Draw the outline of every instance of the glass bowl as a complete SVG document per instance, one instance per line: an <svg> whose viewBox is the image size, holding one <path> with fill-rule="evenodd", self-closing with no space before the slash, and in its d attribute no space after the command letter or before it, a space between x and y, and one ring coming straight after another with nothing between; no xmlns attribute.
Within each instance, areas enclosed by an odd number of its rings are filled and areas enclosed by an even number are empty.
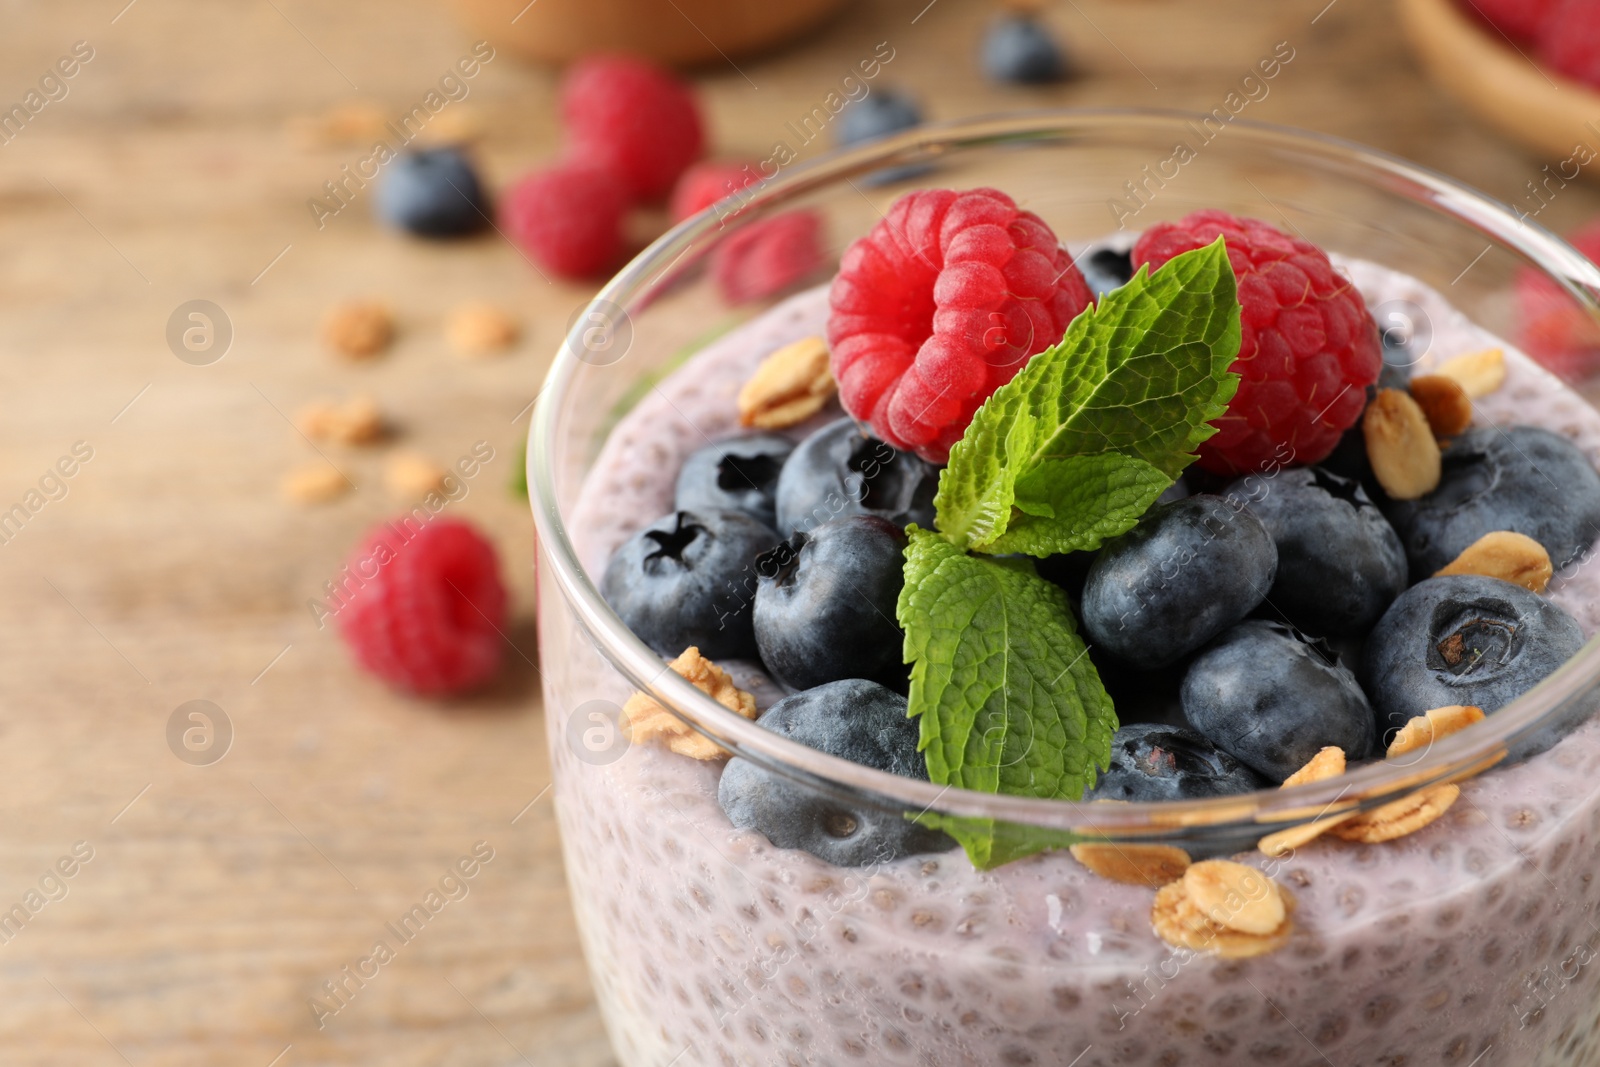
<svg viewBox="0 0 1600 1067"><path fill-rule="evenodd" d="M1039 215L1073 248L1209 207L1262 218L1381 278L1400 271L1368 304L1424 366L1482 332L1513 337L1513 284L1531 272L1548 278L1578 314L1600 318L1600 271L1570 247L1477 191L1394 157L1337 139L1234 119L1150 111L1055 111L930 126L800 166L768 159L759 189L680 224L634 260L576 317L538 400L529 441L528 478L540 541L539 617L544 694L566 863L591 971L618 1057L628 1067L729 1063L1120 1064L1219 1062L1468 1063L1492 1046L1495 1063L1589 1062L1598 1055L1599 890L1588 873L1600 847L1600 725L1587 719L1600 696L1600 641L1513 704L1403 761L1375 762L1334 780L1234 797L1185 803L1092 805L973 793L882 773L780 738L702 694L624 627L597 592L598 570L615 541L666 512L678 461L707 440L734 432L734 392L783 329L815 333L820 296L796 296L766 317L722 304L708 266L719 243L778 213L814 211L826 235L822 284L845 249L907 188L996 186ZM1402 840L1371 845L1322 840L1265 862L1265 869L1299 900L1293 939L1277 952L1246 960L1173 948L1151 933L1152 890L1092 876L1063 847L1075 843L1177 846L1196 856L1246 852L1262 835L1330 814L1373 808L1444 780L1467 781L1458 803L1432 827ZM718 764L627 740L619 708L639 691L691 730L846 808L981 821L1058 847L991 871L975 871L959 850L843 869L732 828L716 803ZM1600 413L1512 352L1518 388L1502 399L1528 421L1583 438L1600 461ZM1519 763L1504 759L1554 730L1570 735L1552 750ZM1562 580L1593 582L1584 557Z"/></svg>

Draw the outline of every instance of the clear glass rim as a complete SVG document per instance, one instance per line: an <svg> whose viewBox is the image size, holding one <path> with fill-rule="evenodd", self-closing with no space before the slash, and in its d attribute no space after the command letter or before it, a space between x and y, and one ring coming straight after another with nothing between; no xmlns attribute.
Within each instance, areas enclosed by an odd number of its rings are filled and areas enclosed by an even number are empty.
<svg viewBox="0 0 1600 1067"><path fill-rule="evenodd" d="M1284 826L1357 807L1367 808L1434 782L1481 772L1560 711L1600 686L1600 636L1590 641L1570 661L1528 693L1467 731L1439 740L1413 763L1374 762L1336 779L1209 800L1103 805L983 793L908 779L866 767L777 736L716 703L674 672L611 611L578 559L557 500L552 457L558 448L560 414L572 395L585 316L580 315L553 362L536 403L527 446L528 484L546 580L552 580L599 652L635 687L648 693L695 729L736 753L827 789L864 792L905 809L1095 834L1168 836L1175 827L1215 827L1268 823ZM1452 218L1525 257L1600 319L1600 269L1564 241L1474 188L1393 155L1337 137L1237 118L1227 127L1230 138L1293 154ZM1197 113L1153 109L1059 109L993 116L925 125L868 145L840 150L788 168L755 189L742 213L773 206L855 176L991 144L1099 135L1117 129L1161 130L1202 119ZM648 300L679 260L723 224L709 208L673 228L638 255L595 295L589 309L633 308Z"/></svg>

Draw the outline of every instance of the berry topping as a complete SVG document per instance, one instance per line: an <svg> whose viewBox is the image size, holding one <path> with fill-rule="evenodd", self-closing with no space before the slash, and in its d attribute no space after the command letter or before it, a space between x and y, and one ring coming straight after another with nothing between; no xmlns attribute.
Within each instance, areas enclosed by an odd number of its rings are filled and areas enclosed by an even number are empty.
<svg viewBox="0 0 1600 1067"><path fill-rule="evenodd" d="M801 849L835 866L852 867L887 862L908 855L949 850L955 843L943 834L918 825L902 811L858 801L847 801L835 792L825 794L738 756L727 763L718 786L718 801L734 826L758 831L780 848ZM925 782L928 774L917 747L919 732L916 722L906 716L906 698L874 682L851 679L833 682L784 698L761 715L757 724L791 740L868 767Z"/></svg>
<svg viewBox="0 0 1600 1067"><path fill-rule="evenodd" d="M673 190L669 207L671 220L675 223L687 218L761 180L757 164L732 161L707 160L692 165L682 174Z"/></svg>
<svg viewBox="0 0 1600 1067"><path fill-rule="evenodd" d="M578 61L568 72L561 87L561 110L573 157L605 168L624 184L632 198L650 201L665 196L687 167L702 154L704 135L697 102L688 86L671 73L646 61L622 55L597 55Z"/></svg>
<svg viewBox="0 0 1600 1067"><path fill-rule="evenodd" d="M484 228L489 216L489 200L472 165L459 148L447 148L405 152L389 164L377 189L374 202L379 217L391 225L419 236L434 238L456 237L474 233Z"/></svg>
<svg viewBox="0 0 1600 1067"><path fill-rule="evenodd" d="M501 223L508 236L541 266L563 276L580 278L594 275L617 262L623 246L622 223L629 205L625 188L607 172L589 165L569 163L527 175L505 193L500 208Z"/></svg>
<svg viewBox="0 0 1600 1067"><path fill-rule="evenodd" d="M1579 448L1563 437L1535 427L1515 426L1507 428L1485 427L1471 430L1450 442L1443 450L1438 488L1416 500L1392 502L1386 510L1406 549L1414 579L1432 576L1485 535L1499 530L1520 533L1542 543L1557 571L1578 559L1600 536L1600 475Z"/></svg>
<svg viewBox="0 0 1600 1067"><path fill-rule="evenodd" d="M1206 246L1222 235L1237 279L1242 318L1240 355L1231 368L1242 380L1226 414L1214 423L1219 432L1199 448L1199 466L1217 474L1244 474L1284 463L1315 464L1328 456L1365 407L1367 387L1376 383L1382 364L1378 331L1361 297L1348 280L1336 273L1324 251L1256 219L1240 219L1219 210L1204 210L1173 223L1158 223L1140 237L1133 250L1133 264L1156 268L1179 253Z"/></svg>
<svg viewBox="0 0 1600 1067"><path fill-rule="evenodd" d="M1249 620L1227 632L1196 658L1184 679L1181 699L1187 723L1222 749L1274 782L1281 782L1307 764L1323 747L1339 747L1351 762L1369 756L1375 740L1374 712L1354 675L1327 646L1275 621Z"/></svg>
<svg viewBox="0 0 1600 1067"><path fill-rule="evenodd" d="M1266 600L1269 606L1305 632L1328 637L1364 635L1407 585L1407 560L1398 535L1357 482L1336 476L1318 467L1282 471L1268 480L1251 476L1228 487L1223 494L1241 503L1264 524L1278 549L1278 573Z"/></svg>
<svg viewBox="0 0 1600 1067"><path fill-rule="evenodd" d="M775 527L775 497L778 478L784 464L795 447L793 441L780 435L768 433L753 433L717 442L692 453L681 467L676 484L674 506L679 511L733 510L742 512L768 527Z"/></svg>
<svg viewBox="0 0 1600 1067"><path fill-rule="evenodd" d="M1121 726L1112 737L1110 764L1083 800L1115 800L1133 802L1152 802L1199 799L1248 793L1264 787L1261 779L1250 769L1200 735L1182 727L1143 723Z"/></svg>
<svg viewBox="0 0 1600 1067"><path fill-rule="evenodd" d="M507 600L493 546L470 526L457 520L435 519L418 529L409 518L372 529L352 554L347 570L357 578L359 589L336 609L342 636L359 665L398 688L429 696L461 693L488 682L500 667Z"/></svg>
<svg viewBox="0 0 1600 1067"><path fill-rule="evenodd" d="M1170 664L1194 651L1257 608L1272 585L1278 568L1278 551L1262 522L1247 511L1237 511L1219 496L1199 495L1151 508L1134 529L1106 543L1089 571L1081 603L1082 624L1090 640L1135 667L1156 668Z"/></svg>
<svg viewBox="0 0 1600 1067"><path fill-rule="evenodd" d="M1536 685L1578 651L1585 641L1580 626L1560 608L1524 588L1497 579L1470 575L1432 578L1415 585L1394 602L1366 641L1362 677L1377 709L1379 730L1386 734L1429 710L1453 705L1474 706L1490 715ZM1560 738L1561 724L1553 724L1522 742L1520 756L1543 750ZM1593 699L1572 701L1577 715L1593 711Z"/></svg>
<svg viewBox="0 0 1600 1067"><path fill-rule="evenodd" d="M710 658L745 658L755 655L750 606L754 585L754 560L779 542L772 530L739 511L678 511L661 518L621 546L608 563L599 588L605 599L634 634L663 656L674 657L693 644Z"/></svg>
<svg viewBox="0 0 1600 1067"><path fill-rule="evenodd" d="M821 218L813 211L793 211L752 222L733 232L714 249L711 262L712 277L726 301L733 305L774 296L802 281L823 263Z"/></svg>
<svg viewBox="0 0 1600 1067"><path fill-rule="evenodd" d="M831 291L828 337L844 407L890 444L942 464L984 400L1019 371L1030 356L1060 341L1069 323L1092 302L1086 283L1046 223L994 189L966 191L924 190L902 196L874 228L845 252Z"/></svg>
<svg viewBox="0 0 1600 1067"><path fill-rule="evenodd" d="M899 527L877 516L857 515L824 523L809 532L801 531L757 560L758 585L754 600L754 633L762 661L778 682L790 690L806 689L842 678L867 678L904 692L908 672L902 658L903 635L894 618L903 583L903 554L907 539Z"/></svg>
<svg viewBox="0 0 1600 1067"><path fill-rule="evenodd" d="M901 526L914 522L924 527L933 526L934 512L932 504L939 477L938 469L912 455L902 453L860 431L852 419L842 417L814 432L795 449L780 474L776 495L777 529L786 534L813 527L839 517L861 514L875 515Z"/></svg>
<svg viewBox="0 0 1600 1067"><path fill-rule="evenodd" d="M1068 73L1068 65L1059 47L1046 28L1033 18L1017 15L1008 15L995 20L986 31L982 47L982 66L987 77L995 81L1028 84L1047 84L1064 80Z"/></svg>
<svg viewBox="0 0 1600 1067"><path fill-rule="evenodd" d="M1600 370L1600 325L1567 293L1545 274L1532 268L1525 268L1519 275L1516 283L1519 311L1519 333L1522 346L1540 363L1569 380L1579 380ZM1592 261L1600 262L1600 219L1566 236L1569 242Z"/></svg>

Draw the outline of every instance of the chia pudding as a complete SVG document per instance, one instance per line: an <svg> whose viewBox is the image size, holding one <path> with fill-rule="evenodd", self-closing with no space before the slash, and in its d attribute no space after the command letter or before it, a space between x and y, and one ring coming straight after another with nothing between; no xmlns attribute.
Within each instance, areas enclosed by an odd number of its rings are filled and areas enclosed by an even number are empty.
<svg viewBox="0 0 1600 1067"><path fill-rule="evenodd" d="M981 871L958 849L846 869L732 827L717 799L722 763L683 758L657 744L634 744L614 763L591 764L567 740L570 714L588 699L623 704L630 692L580 636L559 663L546 658L546 691L562 838L587 955L618 1059L628 1067L717 1064L1122 1065L1240 1064L1600 1064L1600 890L1592 884L1600 851L1600 719L1585 722L1549 751L1462 783L1460 798L1441 819L1402 839L1367 845L1325 837L1276 861L1256 852L1236 858L1264 869L1296 900L1294 932L1281 950L1251 959L1228 959L1176 949L1151 933L1153 890L1101 879L1064 852L1047 852ZM738 432L736 393L764 358L787 343L827 333L827 287L801 293L708 346L641 400L611 432L568 519L568 531L589 573L598 576L617 547L672 504L671 472L707 441ZM1334 257L1370 305L1408 300L1432 322L1432 341L1417 370L1454 355L1493 346L1506 351L1506 384L1477 402L1476 424L1533 424L1567 437L1600 467L1600 415L1552 375L1466 318L1426 285L1373 263ZM1557 575L1547 594L1592 637L1600 630L1600 572L1580 564ZM723 663L764 709L781 696L750 663ZM801 439L838 412L785 431ZM544 628L573 625L547 606Z"/></svg>

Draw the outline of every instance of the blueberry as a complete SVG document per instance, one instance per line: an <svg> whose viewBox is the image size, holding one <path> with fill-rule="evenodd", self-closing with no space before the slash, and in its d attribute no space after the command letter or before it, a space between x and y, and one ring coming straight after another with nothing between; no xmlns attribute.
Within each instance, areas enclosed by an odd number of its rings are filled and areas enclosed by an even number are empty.
<svg viewBox="0 0 1600 1067"><path fill-rule="evenodd" d="M795 449L780 474L776 495L777 529L784 534L813 527L832 519L857 514L873 514L902 526L913 522L931 528L934 515L932 501L937 488L939 469L910 453L901 453L883 442L865 435L847 416L818 429Z"/></svg>
<svg viewBox="0 0 1600 1067"><path fill-rule="evenodd" d="M684 463L677 478L674 506L680 510L740 510L770 528L776 525L775 498L778 475L795 445L787 438L777 434L753 433L717 442L697 450Z"/></svg>
<svg viewBox="0 0 1600 1067"><path fill-rule="evenodd" d="M1388 358L1393 350L1386 346L1383 350L1385 358L1380 370L1377 388L1382 389L1394 389L1402 391L1408 391L1412 373L1409 363L1391 363Z"/></svg>
<svg viewBox="0 0 1600 1067"><path fill-rule="evenodd" d="M1379 730L1387 732L1432 709L1452 705L1476 706L1491 714L1529 690L1573 656L1585 642L1580 626L1556 605L1517 585L1482 576L1458 575L1420 581L1392 604L1368 639L1363 660L1363 679L1377 709ZM1517 753L1524 756L1548 747L1559 738L1563 727L1554 724L1525 740Z"/></svg>
<svg viewBox="0 0 1600 1067"><path fill-rule="evenodd" d="M445 147L435 149L407 151L389 163L375 194L375 206L378 216L389 224L419 236L437 238L464 236L477 232L486 225L489 208L488 198L471 163L458 148Z"/></svg>
<svg viewBox="0 0 1600 1067"><path fill-rule="evenodd" d="M609 560L599 588L603 597L639 638L663 656L675 657L694 645L708 658L741 658L755 655L751 605L755 585L753 568L755 559L780 541L774 531L739 511L678 511L663 517L623 544Z"/></svg>
<svg viewBox="0 0 1600 1067"><path fill-rule="evenodd" d="M1407 585L1407 560L1398 536L1358 482L1335 476L1317 467L1283 470L1270 477L1249 476L1236 482L1225 492L1231 502L1240 502L1264 524L1278 550L1278 571L1266 603L1298 628L1320 636L1364 635Z"/></svg>
<svg viewBox="0 0 1600 1067"><path fill-rule="evenodd" d="M735 827L758 830L779 848L801 849L831 864L850 867L888 861L912 854L946 851L955 845L949 837L912 822L903 811L872 803L864 796L847 800L832 792L826 794L739 756L729 760L719 781L718 801ZM925 762L918 750L919 726L906 715L906 698L874 682L847 678L786 697L762 714L757 724L784 737L868 767L926 782Z"/></svg>
<svg viewBox="0 0 1600 1067"><path fill-rule="evenodd" d="M864 97L847 104L837 120L835 132L837 143L842 147L872 142L921 124L924 120L920 108L910 96L889 88L877 88ZM874 171L863 179L868 185L880 185L909 179L927 172L931 168L922 164L908 164Z"/></svg>
<svg viewBox="0 0 1600 1067"><path fill-rule="evenodd" d="M754 633L761 658L774 679L791 691L808 689L833 681L850 678L869 679L904 692L909 676L902 658L904 636L896 622L896 606L903 584L903 552L907 540L900 527L877 516L857 515L827 522L808 532L800 531L757 559L758 584L754 600Z"/></svg>
<svg viewBox="0 0 1600 1067"><path fill-rule="evenodd" d="M1249 768L1199 734L1183 727L1149 723L1122 725L1112 738L1110 765L1084 797L1084 801L1109 799L1132 802L1159 802L1200 799L1248 793L1265 787L1266 783Z"/></svg>
<svg viewBox="0 0 1600 1067"><path fill-rule="evenodd" d="M1097 299L1127 283L1134 273L1130 251L1101 246L1094 249L1080 259L1078 265L1087 283Z"/></svg>
<svg viewBox="0 0 1600 1067"><path fill-rule="evenodd" d="M912 97L888 88L877 88L864 97L847 104L837 120L836 135L839 146L848 146L877 140L899 131L919 125L924 120L920 110Z"/></svg>
<svg viewBox="0 0 1600 1067"><path fill-rule="evenodd" d="M1181 694L1184 715L1190 727L1273 782L1281 782L1311 760L1322 747L1339 746L1351 762L1370 755L1376 734L1374 713L1357 679L1322 642L1310 639L1282 623L1251 619L1228 631L1195 659L1184 678Z"/></svg>
<svg viewBox="0 0 1600 1067"><path fill-rule="evenodd" d="M1247 511L1236 511L1219 496L1200 495L1152 507L1133 530L1107 543L1091 566L1081 602L1082 620L1089 638L1134 667L1165 667L1198 648L1257 608L1272 585L1278 567L1277 550L1261 521Z"/></svg>
<svg viewBox="0 0 1600 1067"><path fill-rule="evenodd" d="M1520 426L1503 429L1491 426L1469 430L1444 447L1440 485L1420 500L1391 502L1387 512L1407 551L1414 580L1432 576L1485 534L1497 531L1517 531L1542 543L1558 570L1581 557L1600 535L1600 476L1581 451L1565 438L1539 428Z"/></svg>
<svg viewBox="0 0 1600 1067"><path fill-rule="evenodd" d="M1068 66L1061 50L1047 30L1034 19L1023 16L1011 15L994 20L986 32L982 47L982 63L986 76L995 81L1031 84L1044 84L1063 81L1068 73Z"/></svg>

